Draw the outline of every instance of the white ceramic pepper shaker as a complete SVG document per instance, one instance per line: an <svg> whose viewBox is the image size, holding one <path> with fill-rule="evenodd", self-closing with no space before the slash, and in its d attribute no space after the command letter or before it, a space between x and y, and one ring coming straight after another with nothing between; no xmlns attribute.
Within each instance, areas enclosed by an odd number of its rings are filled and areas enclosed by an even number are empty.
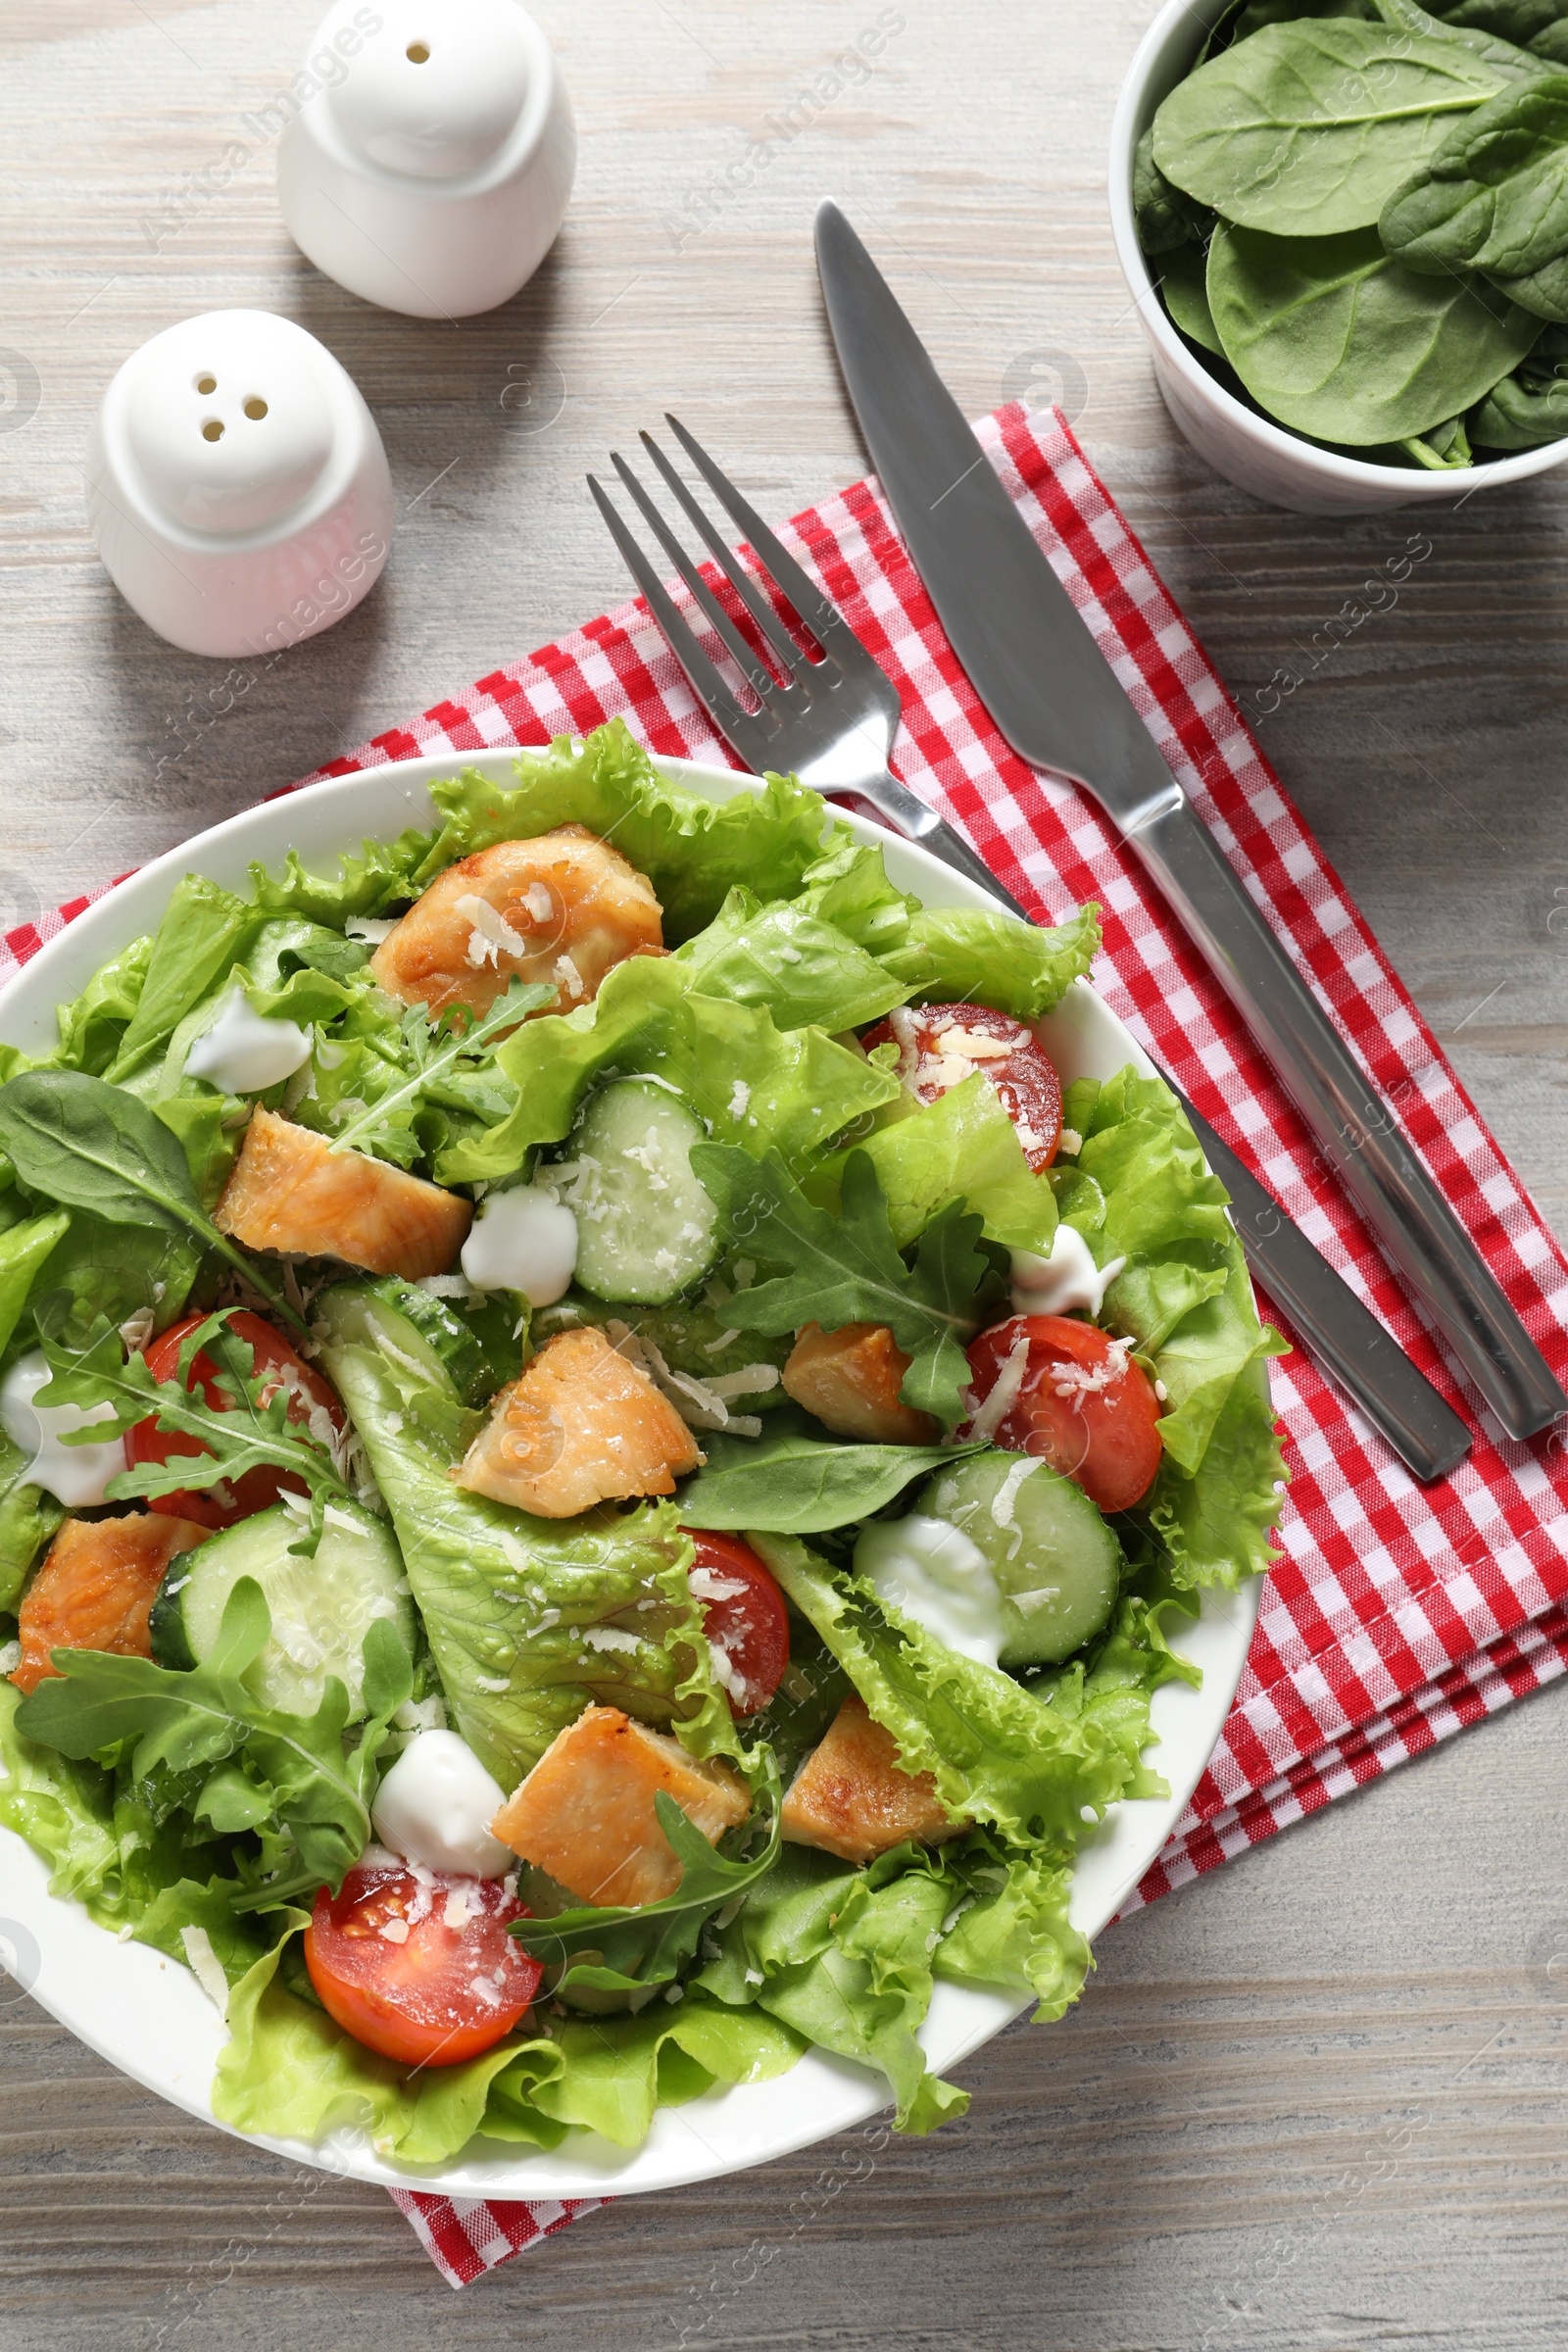
<svg viewBox="0 0 1568 2352"><path fill-rule="evenodd" d="M265 312L234 310L207 314L162 331L124 363L109 387L90 437L87 469L90 522L95 543L119 590L149 626L186 652L220 657L278 650L332 625L364 599L384 566L393 530L394 503L387 462L376 424L350 375L321 344L291 320Z"/></svg>
<svg viewBox="0 0 1568 2352"><path fill-rule="evenodd" d="M456 318L486 311L510 299L534 272L559 231L572 183L577 146L569 102L547 39L516 0L381 0L374 9L340 0L324 20L312 46L310 78L318 85L285 129L278 155L278 193L285 221L298 246L327 276L376 305L416 317Z"/></svg>

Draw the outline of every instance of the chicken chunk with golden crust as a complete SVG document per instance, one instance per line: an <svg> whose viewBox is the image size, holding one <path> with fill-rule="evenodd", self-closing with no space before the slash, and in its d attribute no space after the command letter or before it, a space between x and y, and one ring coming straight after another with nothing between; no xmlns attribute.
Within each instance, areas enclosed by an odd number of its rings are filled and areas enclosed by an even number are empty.
<svg viewBox="0 0 1568 2352"><path fill-rule="evenodd" d="M247 1127L242 1149L214 1214L218 1228L250 1250L308 1255L330 1255L376 1274L396 1274L414 1280L450 1271L467 1235L474 1214L469 1201L385 1162L349 1151L335 1152L326 1139L258 1105Z"/></svg>
<svg viewBox="0 0 1568 2352"><path fill-rule="evenodd" d="M654 1732L613 1708L594 1705L560 1735L491 1823L493 1836L550 1876L587 1906L639 1906L676 1891L682 1868L659 1822L654 1797L662 1789L711 1843L748 1816L751 1796L738 1771L721 1759L700 1760L689 1755L674 1738Z"/></svg>
<svg viewBox="0 0 1568 2352"><path fill-rule="evenodd" d="M556 1335L530 1361L519 1378L495 1397L488 1422L454 1474L459 1485L541 1517L573 1517L602 1501L672 1493L676 1480L703 1460L690 1429L639 1366L620 1355L595 1327Z"/></svg>
<svg viewBox="0 0 1568 2352"><path fill-rule="evenodd" d="M824 1737L801 1768L783 1802L781 1827L784 1840L819 1848L859 1866L908 1839L937 1844L958 1835L969 1824L952 1820L939 1799L931 1773L911 1774L902 1768L894 1737L871 1717L861 1697L851 1692Z"/></svg>
<svg viewBox="0 0 1568 2352"><path fill-rule="evenodd" d="M557 995L540 1012L565 1012L592 1000L609 971L634 955L662 954L662 909L651 884L614 848L576 823L531 839L499 843L451 866L434 880L377 948L369 968L380 987L403 1004L422 1004L434 1019L455 1005L484 1015L514 980L552 985Z"/></svg>

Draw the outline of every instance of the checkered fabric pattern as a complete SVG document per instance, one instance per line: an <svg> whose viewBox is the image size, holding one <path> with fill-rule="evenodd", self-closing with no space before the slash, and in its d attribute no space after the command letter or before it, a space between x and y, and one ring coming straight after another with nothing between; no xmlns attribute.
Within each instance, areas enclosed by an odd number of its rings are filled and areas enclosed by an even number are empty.
<svg viewBox="0 0 1568 2352"><path fill-rule="evenodd" d="M1420 1489L1384 1442L1298 1350L1271 1371L1293 1481L1250 1656L1220 1744L1174 1835L1128 1907L1151 1900L1561 1673L1568 1662L1568 1458L1560 1430L1521 1446L1505 1440L1446 1347L1425 1326L1349 1204L1317 1163L1310 1136L1162 901L1087 796L1014 757L975 699L871 480L796 518L784 531L900 689L905 716L894 759L903 777L968 834L1004 883L1048 920L1092 898L1105 914L1095 984L1479 1434L1470 1458L1446 1481ZM990 458L1160 748L1285 947L1371 1071L1560 1378L1568 1378L1568 1266L1118 511L1060 417L1006 408L977 428ZM641 603L629 604L335 761L305 782L413 756L532 744L622 715L654 752L723 761L727 757ZM455 2284L536 2241L584 2207L510 2207L396 2192L433 2257ZM0 982L89 903L85 897L7 939Z"/></svg>

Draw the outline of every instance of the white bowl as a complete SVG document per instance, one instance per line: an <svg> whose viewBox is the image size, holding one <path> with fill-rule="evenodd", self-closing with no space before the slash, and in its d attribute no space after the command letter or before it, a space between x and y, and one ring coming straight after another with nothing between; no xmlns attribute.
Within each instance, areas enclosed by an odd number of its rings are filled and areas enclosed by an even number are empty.
<svg viewBox="0 0 1568 2352"><path fill-rule="evenodd" d="M1117 257L1152 347L1156 379L1166 406L1184 437L1221 475L1272 505L1302 513L1336 514L1370 513L1413 504L1453 503L1468 492L1522 479L1561 464L1568 455L1568 438L1465 469L1431 471L1386 466L1330 453L1253 412L1223 387L1185 344L1162 305L1137 235L1131 189L1136 145L1166 96L1186 74L1229 0L1169 0L1148 31L1129 68L1113 117L1109 163L1109 203Z"/></svg>
<svg viewBox="0 0 1568 2352"><path fill-rule="evenodd" d="M375 11L339 0L317 31L303 75L312 90L284 131L277 156L278 195L288 231L312 262L339 284L375 305L416 317L457 318L487 311L511 299L537 269L561 227L575 172L576 136L567 94L546 35L514 0L384 0Z"/></svg>
<svg viewBox="0 0 1568 2352"><path fill-rule="evenodd" d="M385 564L394 526L394 501L383 444L363 396L335 357L296 322L268 312L228 309L189 318L152 337L122 366L110 385L90 432L86 468L90 531L120 592L149 626L184 651L220 658L278 650L328 628L368 596Z"/></svg>
<svg viewBox="0 0 1568 2352"><path fill-rule="evenodd" d="M421 2185L470 2197L562 2198L659 2190L741 2170L859 2125L888 2103L888 2087L876 2074L813 2049L776 2082L712 2090L685 2107L660 2109L644 2145L628 2151L577 2130L552 2154L477 2139L446 2167L420 2173L385 2160L358 2131L338 2131L323 2145L260 2135L260 2143L298 2163L387 2185ZM75 996L104 961L157 923L179 877L193 869L233 890L247 889L249 859L277 863L291 847L318 871L363 840L436 821L427 784L466 764L499 782L511 781L512 754L401 761L320 784L246 811L170 853L97 902L38 954L0 998L0 1039L37 1052L55 1040L55 1005ZM227 2030L186 1969L94 1926L79 1903L48 1895L48 1867L10 1830L0 1833L0 1953L49 2012L119 2069L192 2115L210 2122L212 2078ZM1168 1797L1121 1802L1081 1849L1070 1907L1073 1924L1092 1936L1114 1915L1164 1844L1217 1742L1246 1660L1257 1608L1257 1579L1235 1593L1205 1594L1199 1618L1179 1629L1176 1645L1203 1669L1201 1689L1169 1683L1153 1695L1152 1763L1170 1785ZM1064 1076L1110 1076L1130 1060L1149 1075L1153 1069L1120 1019L1081 981L1039 1030ZM933 2069L948 2072L1030 2005L1003 1993L939 1983L920 2040ZM996 908L992 898L921 850L853 816L856 834L882 846L893 880L932 904ZM730 771L663 760L662 768L714 801L760 787Z"/></svg>

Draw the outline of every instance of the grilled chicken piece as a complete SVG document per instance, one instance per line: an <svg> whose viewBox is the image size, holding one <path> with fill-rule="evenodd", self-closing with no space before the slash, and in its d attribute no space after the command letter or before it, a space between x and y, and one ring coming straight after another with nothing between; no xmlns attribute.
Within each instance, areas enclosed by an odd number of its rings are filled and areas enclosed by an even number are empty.
<svg viewBox="0 0 1568 2352"><path fill-rule="evenodd" d="M934 1845L960 1834L970 1824L951 1820L937 1795L934 1778L928 1773L912 1775L900 1768L894 1737L872 1718L859 1695L849 1694L817 1748L807 1758L785 1797L782 1809L782 1836L787 1841L820 1848L860 1866L909 1838Z"/></svg>
<svg viewBox="0 0 1568 2352"><path fill-rule="evenodd" d="M577 823L532 839L500 843L456 864L437 877L377 949L369 968L381 988L404 1003L422 1003L434 1017L455 1004L483 1015L516 976L527 983L550 982L557 990L556 1002L539 1009L564 1012L594 998L607 971L635 954L662 954L662 909L650 883L618 852Z"/></svg>
<svg viewBox="0 0 1568 2352"><path fill-rule="evenodd" d="M166 1569L175 1555L207 1540L210 1531L184 1519L148 1511L93 1521L68 1519L59 1531L19 1613L22 1660L9 1679L25 1693L56 1672L49 1655L54 1648L78 1649L150 1657L149 1613Z"/></svg>
<svg viewBox="0 0 1568 2352"><path fill-rule="evenodd" d="M330 1256L378 1274L395 1274L414 1280L450 1270L473 1221L470 1202L383 1161L351 1152L333 1153L328 1140L258 1106L247 1127L243 1147L214 1215L219 1228L251 1250Z"/></svg>
<svg viewBox="0 0 1568 2352"><path fill-rule="evenodd" d="M742 1777L722 1759L699 1760L689 1756L674 1738L651 1731L616 1709L594 1705L560 1735L490 1824L494 1835L524 1859L549 1874L584 1904L600 1907L642 1905L672 1893L681 1882L682 1868L659 1823L654 1800L658 1790L666 1791L710 1843L749 1815L752 1799Z"/></svg>
<svg viewBox="0 0 1568 2352"><path fill-rule="evenodd" d="M458 1485L545 1518L573 1517L604 1500L673 1493L676 1478L697 1467L703 1459L690 1430L644 1372L612 1348L599 1328L589 1327L556 1335L494 1401L489 1421L472 1444L456 1475Z"/></svg>
<svg viewBox="0 0 1568 2352"><path fill-rule="evenodd" d="M868 1323L849 1323L828 1334L813 1322L803 1327L781 1376L785 1392L839 1436L864 1442L909 1445L932 1445L941 1433L933 1416L901 1402L899 1391L911 1359L900 1349L889 1327Z"/></svg>

